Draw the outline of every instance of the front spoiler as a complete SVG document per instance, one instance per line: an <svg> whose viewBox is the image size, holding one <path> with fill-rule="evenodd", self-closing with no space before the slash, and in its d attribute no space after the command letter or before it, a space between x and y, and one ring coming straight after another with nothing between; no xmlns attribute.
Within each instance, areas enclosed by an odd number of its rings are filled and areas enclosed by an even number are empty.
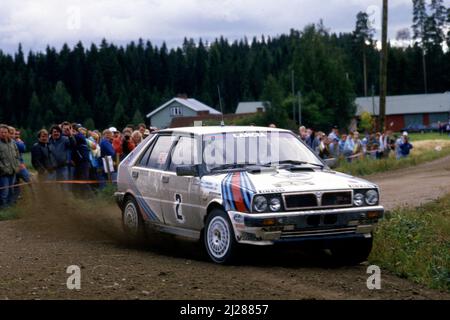
<svg viewBox="0 0 450 320"><path fill-rule="evenodd" d="M290 242L310 240L329 240L341 238L364 237L368 238L372 236L375 226L379 219L383 217L384 209L381 205L371 207L359 207L319 210L256 214L252 214L233 211L228 211L229 216L233 226L236 239L237 242L241 243L257 245L270 245L280 242Z"/></svg>

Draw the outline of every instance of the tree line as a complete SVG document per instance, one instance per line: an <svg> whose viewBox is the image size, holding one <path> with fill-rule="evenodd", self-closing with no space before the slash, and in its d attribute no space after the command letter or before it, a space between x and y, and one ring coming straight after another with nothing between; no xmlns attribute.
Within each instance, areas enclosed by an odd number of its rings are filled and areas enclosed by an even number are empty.
<svg viewBox="0 0 450 320"><path fill-rule="evenodd" d="M169 49L165 43L159 46L141 39L121 47L106 41L86 47L80 42L72 48L65 44L60 50L48 46L44 52L23 52L21 45L13 55L0 51L0 122L11 124L31 134L42 127L65 120L81 122L88 128L103 128L113 125L123 127L128 123L142 123L146 114L177 94L187 94L219 110L218 85L221 91L224 113L233 113L239 101L271 100L272 111L267 114L281 126L293 125L293 103L300 97L302 108L302 122L317 129L325 129L334 124L344 127L355 113L354 98L358 96L377 94L379 85L379 54L367 13L360 12L356 17L355 30L350 33L332 33L321 22L277 36L230 41L221 37L209 43L201 40L185 39L181 46ZM445 31L450 22L450 10L442 5L443 0L432 0L428 6L424 0L413 0L412 38L416 42L405 47L390 46L388 50L388 95L442 92L450 90L450 52L444 50L444 43L450 44L450 32ZM397 34L399 39L410 39L407 29Z"/></svg>

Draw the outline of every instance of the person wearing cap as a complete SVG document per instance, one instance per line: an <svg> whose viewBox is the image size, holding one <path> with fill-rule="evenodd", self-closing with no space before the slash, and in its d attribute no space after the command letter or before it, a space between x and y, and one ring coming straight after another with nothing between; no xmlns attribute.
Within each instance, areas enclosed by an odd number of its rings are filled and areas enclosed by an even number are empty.
<svg viewBox="0 0 450 320"><path fill-rule="evenodd" d="M328 138L330 141L334 141L335 139L339 139L339 131L337 126L333 126L332 131L329 133Z"/></svg>
<svg viewBox="0 0 450 320"><path fill-rule="evenodd" d="M122 138L121 133L114 127L109 128L113 135L113 139L112 144L115 151L115 161L118 162L119 162L120 157L123 152L122 145Z"/></svg>
<svg viewBox="0 0 450 320"><path fill-rule="evenodd" d="M400 149L400 153L402 158L408 157L409 153L410 155L410 150L414 148L413 147L411 143L410 144L408 134L409 133L405 132L403 134L403 141L400 145L399 147Z"/></svg>

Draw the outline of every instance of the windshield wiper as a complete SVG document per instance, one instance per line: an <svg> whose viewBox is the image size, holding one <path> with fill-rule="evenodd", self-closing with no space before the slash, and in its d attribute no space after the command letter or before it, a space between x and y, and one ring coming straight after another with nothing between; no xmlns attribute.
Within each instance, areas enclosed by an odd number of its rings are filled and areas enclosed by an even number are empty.
<svg viewBox="0 0 450 320"><path fill-rule="evenodd" d="M210 169L211 173L213 171L217 171L231 169L243 169L244 167L250 165L248 164L224 164Z"/></svg>
<svg viewBox="0 0 450 320"><path fill-rule="evenodd" d="M324 165L310 162L305 161L293 160L283 160L276 163L281 166L286 167L300 165L309 165L316 166L322 168L324 168ZM274 163L267 163L263 165L271 165L276 164Z"/></svg>

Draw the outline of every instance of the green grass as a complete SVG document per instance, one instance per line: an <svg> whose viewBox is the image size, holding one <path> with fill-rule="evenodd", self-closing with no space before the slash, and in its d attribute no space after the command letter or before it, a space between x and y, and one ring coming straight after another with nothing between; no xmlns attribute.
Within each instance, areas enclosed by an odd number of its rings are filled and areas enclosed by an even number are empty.
<svg viewBox="0 0 450 320"><path fill-rule="evenodd" d="M356 176L362 176L398 169L412 166L427 162L432 161L445 156L450 155L450 147L444 147L441 151L431 150L426 150L412 154L408 157L397 160L393 155L386 159L376 159L366 158L358 160L354 160L350 163L345 160L340 160L338 166L334 169L337 171L347 173Z"/></svg>
<svg viewBox="0 0 450 320"><path fill-rule="evenodd" d="M4 221L8 220L17 219L19 216L19 210L15 207L11 207L1 210L0 211L0 221Z"/></svg>
<svg viewBox="0 0 450 320"><path fill-rule="evenodd" d="M411 142L417 141L428 140L450 140L450 135L448 134L444 134L440 135L440 134L436 132L431 132L433 133L410 133L409 135Z"/></svg>
<svg viewBox="0 0 450 320"><path fill-rule="evenodd" d="M401 208L386 214L385 218L381 221L375 233L373 249L368 261L390 271L399 276L427 286L431 288L445 290L450 292L450 194L438 200L414 209L408 208Z"/></svg>

